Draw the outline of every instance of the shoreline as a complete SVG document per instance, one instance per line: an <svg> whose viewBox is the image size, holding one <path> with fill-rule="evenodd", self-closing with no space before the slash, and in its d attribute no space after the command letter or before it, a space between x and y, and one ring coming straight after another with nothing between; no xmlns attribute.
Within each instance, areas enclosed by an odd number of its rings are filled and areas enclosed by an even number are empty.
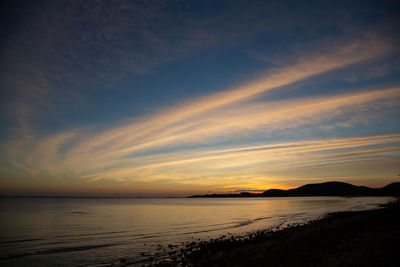
<svg viewBox="0 0 400 267"><path fill-rule="evenodd" d="M361 211L351 211L330 213L319 219L313 220L303 224L296 224L280 230L262 230L243 236L225 236L207 241L195 242L188 244L183 248L173 254L166 260L154 263L142 264L146 266L399 266L398 256L400 255L400 199L385 205L381 208Z"/></svg>

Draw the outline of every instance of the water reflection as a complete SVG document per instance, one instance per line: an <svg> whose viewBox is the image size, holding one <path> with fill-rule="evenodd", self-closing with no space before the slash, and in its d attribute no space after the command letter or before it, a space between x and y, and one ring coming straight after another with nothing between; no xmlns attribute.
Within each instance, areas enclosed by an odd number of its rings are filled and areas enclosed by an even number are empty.
<svg viewBox="0 0 400 267"><path fill-rule="evenodd" d="M194 240L214 238L230 233L241 234L267 228L271 228L308 220L329 212L340 210L353 210L371 208L387 201L391 198L296 197L287 198L196 199L172 198L161 199L109 198L3 198L0 202L2 213L0 240L0 256L2 265L23 265L27 262L32 266L54 265L61 266L81 265L97 263L106 264L127 256L138 259L148 254L162 251L171 244L177 245Z"/></svg>

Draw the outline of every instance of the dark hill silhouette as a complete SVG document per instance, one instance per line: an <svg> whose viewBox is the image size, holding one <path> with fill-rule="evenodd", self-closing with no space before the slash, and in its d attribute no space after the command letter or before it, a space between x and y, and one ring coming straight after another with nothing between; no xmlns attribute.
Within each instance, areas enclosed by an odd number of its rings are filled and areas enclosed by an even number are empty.
<svg viewBox="0 0 400 267"><path fill-rule="evenodd" d="M348 183L338 182L325 182L327 183L313 184L307 184L295 189L291 189L285 192L286 193L292 196L331 196L333 195L338 196L361 195L373 195L376 189L369 188L364 186L356 186Z"/></svg>
<svg viewBox="0 0 400 267"><path fill-rule="evenodd" d="M243 192L239 194L223 194L201 195L195 195L190 197L220 198L221 197L284 197L307 196L400 196L400 182L393 183L381 188L371 188L364 186L356 186L348 183L332 181L330 182L311 184L307 184L294 189L285 190L277 189L270 189L262 193L255 193Z"/></svg>
<svg viewBox="0 0 400 267"><path fill-rule="evenodd" d="M400 196L400 182L395 182L397 183L392 183L380 189L381 193L381 194L386 195Z"/></svg>

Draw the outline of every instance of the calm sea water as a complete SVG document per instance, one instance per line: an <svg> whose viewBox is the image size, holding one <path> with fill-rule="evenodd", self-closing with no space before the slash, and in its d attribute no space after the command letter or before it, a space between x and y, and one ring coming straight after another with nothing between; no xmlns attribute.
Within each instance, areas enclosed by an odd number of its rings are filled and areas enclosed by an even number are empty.
<svg viewBox="0 0 400 267"><path fill-rule="evenodd" d="M0 198L1 213L0 230L0 266L94 266L123 265L120 260L140 263L151 256L161 258L167 256L170 250L178 249L183 243L219 237L220 235L244 234L262 229L272 229L310 220L329 212L338 211L371 209L392 199L384 197L365 197L353 198L331 197L298 197L294 198L256 198L222 199L151 198Z"/></svg>

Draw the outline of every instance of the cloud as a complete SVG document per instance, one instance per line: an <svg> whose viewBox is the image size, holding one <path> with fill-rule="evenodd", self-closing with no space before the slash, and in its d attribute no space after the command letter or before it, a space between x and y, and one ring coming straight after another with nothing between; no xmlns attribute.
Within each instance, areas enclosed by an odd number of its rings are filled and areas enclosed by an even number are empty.
<svg viewBox="0 0 400 267"><path fill-rule="evenodd" d="M294 166L315 165L319 163L329 163L333 164L345 159L346 163L350 159L358 160L364 158L374 159L378 155L392 155L398 153L400 148L399 145L400 135L398 134L376 136L328 139L280 143L272 145L263 145L228 149L200 151L181 151L177 153L168 153L139 158L135 159L140 166L126 168L118 174L131 174L136 173L141 170L157 170L181 169L181 167L190 169L194 167L198 171L204 169L216 171L231 168L239 168L257 165L261 163L270 163L270 167L274 166L278 168L288 165ZM109 174L116 173L112 169Z"/></svg>
<svg viewBox="0 0 400 267"><path fill-rule="evenodd" d="M368 159L368 155L374 156L385 155L384 150L364 150L365 155L334 154L330 156L326 153L316 156L311 153L332 149L328 145L331 141L337 146L344 142L343 148L351 148L358 139L347 142L341 140L322 140L323 144L302 142L294 144L283 143L268 148L269 144L253 149L251 147L235 148L236 143L248 143L247 138L261 134L279 132L288 129L295 131L302 127L330 122L342 117L351 118L357 115L357 123L370 121L371 115L384 117L386 110L399 107L400 88L362 89L348 93L271 100L268 94L278 92L284 87L307 83L322 74L328 74L334 71L370 61L392 53L398 49L392 44L375 37L368 36L348 43L338 43L299 57L290 64L266 71L250 81L222 91L194 99L187 99L169 108L157 110L145 116L132 118L110 126L96 127L74 128L54 134L44 135L35 134L35 129L26 127L29 134L18 136L16 141L6 144L6 157L27 176L38 177L46 176L58 178L95 180L144 181L178 181L182 183L212 184L212 177L219 177L226 182L243 181L250 178L255 179L254 174L239 173L238 169L252 168L267 162L272 169L295 163L301 166L317 164L324 162L339 163L341 157L347 160ZM27 99L23 98L11 105L17 115L20 111L22 121L28 122L33 113L28 99L44 98L49 95L46 79L42 79L42 90L33 90ZM210 149L204 148L205 152L197 151L199 146L213 144L221 147L224 142L233 146L230 151L220 152ZM389 141L388 136L370 137L379 145ZM27 86L21 91L22 95L32 87ZM193 151L187 150L190 146L197 148ZM386 154L396 153L389 149Z"/></svg>
<svg viewBox="0 0 400 267"><path fill-rule="evenodd" d="M386 89L329 96L256 103L252 102L237 106L226 106L214 113L206 113L193 119L174 120L174 124L160 125L153 125L159 118L143 122L125 125L102 133L86 135L79 130L60 133L35 143L31 152L23 151L20 164L38 176L45 174L53 176L76 176L87 179L96 180L104 179L153 181L158 179L183 180L195 177L205 182L212 172L216 174L225 172L230 173L229 169L248 168L264 163L269 163L271 168L280 168L287 165L297 166L314 165L325 163L337 164L354 160L368 160L377 156L394 154L399 152L398 144L390 148L386 147L400 141L399 134L356 138L306 141L220 150L191 151L185 144L207 144L230 140L242 142L250 135L286 129L296 129L302 126L315 124L353 113L364 114L367 121L370 106L379 111L384 108L399 106L400 88ZM364 149L372 145L383 145L383 147ZM169 149L176 149L176 153L169 153ZM331 150L333 154L319 152ZM351 148L352 151L336 151ZM357 151L357 147L363 147L363 150ZM111 134L113 138L105 138Z"/></svg>
<svg viewBox="0 0 400 267"><path fill-rule="evenodd" d="M128 152L144 146L165 142L171 142L175 139L180 138L179 133L187 131L200 126L200 122L208 123L203 117L212 118L216 112L226 112L220 109L246 101L253 99L262 93L278 89L281 87L301 81L305 79L343 67L381 56L392 51L393 47L384 43L372 41L370 42L358 42L352 43L346 46L341 46L327 55L309 56L311 57L294 65L284 68L274 69L255 81L227 90L197 99L190 101L186 101L186 104L179 104L169 109L160 110L154 114L140 118L136 118L134 122L104 132L91 137L88 141L81 145L79 150L75 153L84 153L101 147L109 143L113 143L112 145L116 150ZM150 139L153 134L158 137Z"/></svg>

